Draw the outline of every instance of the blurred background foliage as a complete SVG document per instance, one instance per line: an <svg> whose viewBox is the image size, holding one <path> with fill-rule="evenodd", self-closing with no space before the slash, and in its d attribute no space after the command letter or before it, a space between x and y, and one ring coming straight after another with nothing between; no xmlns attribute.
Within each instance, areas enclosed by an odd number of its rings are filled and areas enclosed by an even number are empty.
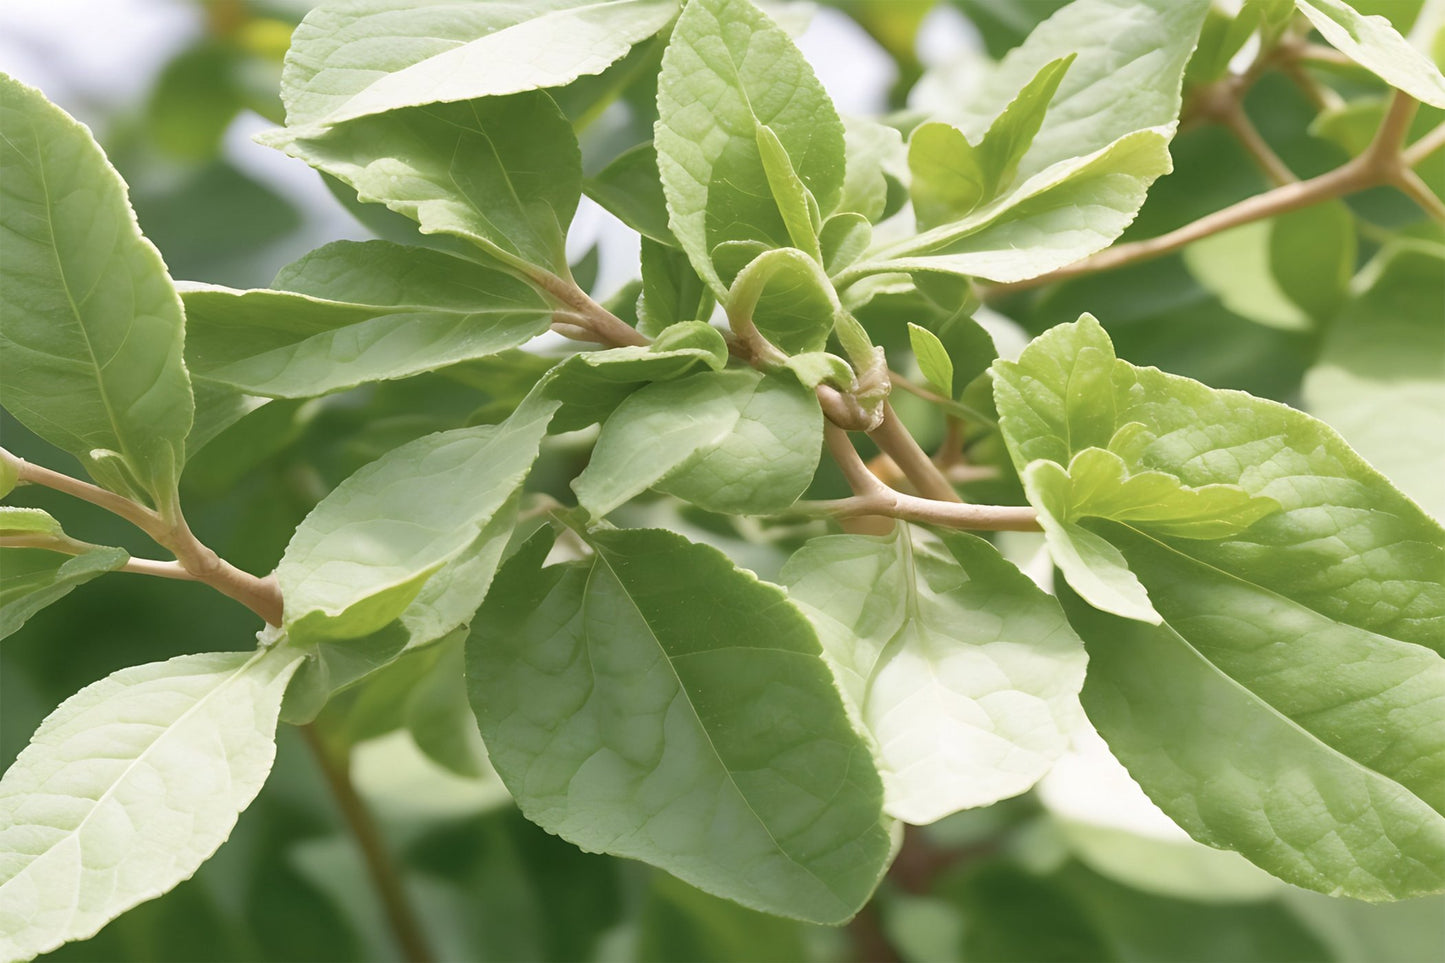
<svg viewBox="0 0 1445 963"><path fill-rule="evenodd" d="M1375 963L1445 960L1445 899L1374 905L1333 900L1274 882L1235 857L1196 845L1161 817L1100 746L1087 743L1032 795L913 830L873 903L847 928L832 930L771 918L713 898L643 865L581 852L524 821L489 768L465 704L457 646L444 644L403 659L332 702L315 729L376 817L438 960L1329 961ZM0 67L41 88L91 126L130 185L139 219L177 277L244 287L266 285L278 267L323 241L399 231L385 211L359 212L309 171L251 143L248 135L282 120L277 87L290 32L309 7L303 0L134 0L117 4L8 0L0 24ZM1090 310L1106 322L1121 358L1300 405L1322 363L1340 365L1340 339L1379 310L1356 275L1394 231L1439 244L1442 236L1401 196L1381 189L1221 236L1169 257L994 301L982 313L1002 347ZM190 881L49 958L82 961L387 961L400 955L337 803L297 730L283 726L275 773L226 846ZM184 480L188 511L201 538L244 569L269 571L297 523L328 489L378 454L428 432L502 417L547 365L541 358L521 374L484 362L305 402L271 402L230 428L192 461ZM847 113L887 113L905 130L932 106L965 95L980 63L1001 56L1065 0L841 0L827 5L773 4ZM93 581L36 617L0 650L0 765L9 765L45 714L81 687L124 665L252 644L252 618L220 596L184 583L124 576ZM1242 100L1246 113L1282 160L1301 177L1323 172L1360 150L1383 111L1384 89L1352 65L1326 62L1261 76ZM1191 66L1184 124L1173 148L1176 172L1160 181L1125 240L1158 234L1271 186L1228 130L1189 105L1228 68L1228 50ZM658 44L645 44L604 75L559 92L593 171L650 134ZM633 508L635 524L662 523L720 547L766 577L776 572L796 532L739 530L744 524L659 502ZM636 274L637 241L586 200L569 246L601 298ZM141 550L124 524L89 506L30 489L18 501L50 509L80 538ZM584 452L564 439L539 464L532 488L562 495ZM891 306L866 319L881 344L902 344L901 313L942 309L924 303ZM3 444L22 456L61 467L61 457L7 419ZM1419 0L1352 0L1407 32L1421 9ZM159 18L155 31L95 37L131 15ZM1445 192L1445 153L1419 169L1436 193ZM1219 39L1233 16L1222 3L1204 37ZM1024 559L1038 547L1022 535L1003 549ZM110 59L88 57L79 42L120 48ZM1441 122L1441 111L1422 109L1416 134ZM841 493L825 471L819 493Z"/></svg>

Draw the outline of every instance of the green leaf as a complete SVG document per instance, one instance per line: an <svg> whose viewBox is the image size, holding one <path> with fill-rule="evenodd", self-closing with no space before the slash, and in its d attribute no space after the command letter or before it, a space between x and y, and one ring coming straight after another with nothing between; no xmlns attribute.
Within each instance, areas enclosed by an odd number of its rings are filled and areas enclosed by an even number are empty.
<svg viewBox="0 0 1445 963"><path fill-rule="evenodd" d="M1023 87L991 124L977 147L978 158L986 177L987 194L991 196L1012 183L1022 160L1042 127L1046 112L1064 76L1077 57L1072 53L1046 63Z"/></svg>
<svg viewBox="0 0 1445 963"><path fill-rule="evenodd" d="M954 365L945 347L936 334L927 329L909 321L908 329L911 347L925 378L936 392L950 398L954 396Z"/></svg>
<svg viewBox="0 0 1445 963"><path fill-rule="evenodd" d="M1172 130L1166 127L1133 132L1096 152L1063 160L1023 181L1016 189L956 220L879 249L844 275L850 278L873 273L939 271L1008 282L1038 276L1105 248L1132 222L1155 179L1171 170L1168 143Z"/></svg>
<svg viewBox="0 0 1445 963"><path fill-rule="evenodd" d="M979 89L952 102L960 115L945 112L975 144L979 142L996 117L1044 70L1072 53L1077 55L1050 101L1041 126L1019 162L1017 178L1024 181L1061 161L1090 155L1137 131L1153 128L1172 128L1179 115L1182 77L1210 5L1209 0L1074 0L1040 24L985 77Z"/></svg>
<svg viewBox="0 0 1445 963"><path fill-rule="evenodd" d="M872 227L866 216L860 213L844 211L833 215L825 221L819 233L819 245L825 272L830 276L837 273L857 260L868 248L872 239Z"/></svg>
<svg viewBox="0 0 1445 963"><path fill-rule="evenodd" d="M1345 307L1328 330L1319 362L1307 374L1304 385L1305 406L1337 430L1359 452L1437 519L1445 518L1445 445L1440 432L1440 412L1445 409L1445 331L1440 324L1440 305L1445 302L1445 247L1422 243L1398 243L1383 254L1369 287Z"/></svg>
<svg viewBox="0 0 1445 963"><path fill-rule="evenodd" d="M1186 554L1340 621L1416 644L1443 646L1436 634L1445 619L1445 546L1440 527L1346 446L1327 426L1292 408L1237 392L1213 389L1194 381L1116 360L1107 334L1087 314L1076 323L1057 326L1033 342L1016 363L995 363L995 394L1009 451L1021 472L1038 459L1064 464L1085 447L1106 448L1122 457L1129 472L1156 471L1174 475L1186 486L1237 485L1250 495L1272 499L1282 507L1239 534L1215 542L1157 534ZM1156 533L1157 519L1133 525L1146 534Z"/></svg>
<svg viewBox="0 0 1445 963"><path fill-rule="evenodd" d="M438 0L377 0L361 5L345 0L330 0L309 13L294 34L281 86L290 126L332 125L355 118L434 103L455 102L565 85L581 76L598 74L629 51L633 45L663 29L677 13L678 0L533 0L527 3L449 3Z"/></svg>
<svg viewBox="0 0 1445 963"><path fill-rule="evenodd" d="M785 224L792 247L802 250L821 263L822 257L817 236L822 224L814 223L816 210L810 210L816 203L794 168L785 148L775 132L765 124L758 123L755 134L756 145L771 193Z"/></svg>
<svg viewBox="0 0 1445 963"><path fill-rule="evenodd" d="M1138 519L1071 523L1109 557L1101 568L1084 561L1086 575L1134 579L1143 615L1116 605L1056 555L1072 587L1094 605L1155 623L1130 625L1072 604L1069 615L1090 648L1091 668L1083 699L1094 723L1154 802L1201 842L1236 850L1276 875L1304 887L1369 899L1399 898L1445 889L1445 779L1441 700L1426 695L1445 671L1445 532L1319 422L1289 407L1118 361L1102 328L1087 316L1037 338L1016 363L994 366L1001 429L1027 481L1060 476L1056 466L1090 448L1107 448L1133 476L1161 471L1193 489L1232 485L1281 508L1240 529L1256 509L1231 494L1233 533L1210 541L1171 531L1169 517L1204 498L1167 492ZM1057 497L1028 486L1054 548L1068 545L1048 528ZM1085 500L1122 496L1125 482L1114 476Z"/></svg>
<svg viewBox="0 0 1445 963"><path fill-rule="evenodd" d="M409 108L352 121L327 132L280 130L261 139L352 186L362 201L379 203L418 222L422 233L452 234L469 240L510 268L525 272L541 266L562 277L569 276L563 240L581 194L581 158L572 127L547 94L539 91L474 101Z"/></svg>
<svg viewBox="0 0 1445 963"><path fill-rule="evenodd" d="M724 301L729 315L751 320L763 336L787 353L819 351L824 348L838 318L840 307L834 290L818 261L803 251L786 247L763 252L739 272Z"/></svg>
<svg viewBox="0 0 1445 963"><path fill-rule="evenodd" d="M791 963L812 959L803 927L796 922L758 912L709 895L664 873L653 873L646 896L636 916L637 936L636 963L675 963L680 960L713 963L717 961L747 960L751 963Z"/></svg>
<svg viewBox="0 0 1445 963"><path fill-rule="evenodd" d="M0 74L0 224L0 259L6 267L0 277L0 372L6 409L36 434L78 457L102 485L125 492L119 469L96 468L109 451L157 508L169 511L194 411L189 380L182 358L183 320L181 305L157 250L140 234L125 185L87 129L45 99L40 92Z"/></svg>
<svg viewBox="0 0 1445 963"><path fill-rule="evenodd" d="M677 247L678 243L669 226L668 209L658 171L658 158L652 143L648 142L634 147L622 153L598 174L584 181L583 188L588 196L632 229L660 244Z"/></svg>
<svg viewBox="0 0 1445 963"><path fill-rule="evenodd" d="M35 549L0 548L0 639L6 638L21 628L27 620L37 612L64 597L75 587L103 574L120 569L129 559L129 555L120 548L100 548L72 557Z"/></svg>
<svg viewBox="0 0 1445 963"><path fill-rule="evenodd" d="M1296 5L1326 41L1394 87L1425 103L1445 108L1445 76L1431 60L1396 31L1384 16L1366 16L1341 0L1296 0Z"/></svg>
<svg viewBox="0 0 1445 963"><path fill-rule="evenodd" d="M1343 622L1260 585L1257 579L1228 572L1135 530L1110 530L1165 620L1159 627L1124 621L1070 603L1067 611L1088 646L1090 670L1082 698L1091 718L1149 797L1197 840L1237 851L1287 882L1336 895L1375 900L1396 899L1445 891L1445 746L1441 740L1445 661L1438 652Z"/></svg>
<svg viewBox="0 0 1445 963"><path fill-rule="evenodd" d="M807 490L817 466L822 442L822 419L815 395L790 376L738 370L700 373L682 379L650 385L629 396L605 422L589 464L573 483L580 505L599 518L652 486L715 512L758 514L784 510Z"/></svg>
<svg viewBox="0 0 1445 963"><path fill-rule="evenodd" d="M9 536L64 536L62 525L52 516L42 509L0 505L0 537Z"/></svg>
<svg viewBox="0 0 1445 963"><path fill-rule="evenodd" d="M553 433L576 430L605 420L622 401L644 384L673 380L695 372L700 366L715 371L721 371L728 361L727 345L720 331L701 321L685 321L668 326L647 346L633 346L580 353L569 358L549 373L540 389L549 398L561 404L550 429Z"/></svg>
<svg viewBox="0 0 1445 963"><path fill-rule="evenodd" d="M748 242L767 248L790 247L794 242L773 193L759 146L758 127L767 126L803 187L815 199L820 213L832 213L842 194L844 179L844 132L830 99L789 37L746 0L691 0L679 19L664 57L660 76L655 144L673 232L701 276L720 299L726 295L732 271L715 266L714 251L720 244Z"/></svg>
<svg viewBox="0 0 1445 963"><path fill-rule="evenodd" d="M285 604L285 625L295 642L356 638L380 630L403 613L428 587L428 579L482 540L491 540L487 525L513 498L533 465L557 402L535 397L504 423L435 433L396 449L352 475L321 501L296 530L276 571Z"/></svg>
<svg viewBox="0 0 1445 963"><path fill-rule="evenodd" d="M890 856L889 832L881 812L882 789L864 744L852 730L808 622L779 589L735 568L723 554L661 530L592 532L590 559L541 569L551 539L535 539L504 567L468 641L467 666L471 701L493 762L528 819L578 845L649 862L699 888L765 912L828 923L844 922L868 899Z"/></svg>
<svg viewBox="0 0 1445 963"><path fill-rule="evenodd" d="M0 457L0 497L8 496L18 484L18 465L7 457Z"/></svg>
<svg viewBox="0 0 1445 963"><path fill-rule="evenodd" d="M959 220L975 209L987 196L986 175L977 151L958 129L947 123L933 122L916 127L909 140L908 161L911 175L910 190L918 229L924 230Z"/></svg>
<svg viewBox="0 0 1445 963"><path fill-rule="evenodd" d="M843 535L812 539L787 563L780 578L814 623L848 704L874 741L890 815L910 823L927 824L960 809L990 804L1028 790L1067 749L1085 662L1082 646L1054 601L980 538L952 533L935 542L918 537L910 526L900 524L889 537Z"/></svg>
<svg viewBox="0 0 1445 963"><path fill-rule="evenodd" d="M642 280L642 294L638 303L639 329L645 334L655 337L673 324L695 320L705 321L711 316L714 304L712 293L698 276L683 252L643 236L640 253Z"/></svg>
<svg viewBox="0 0 1445 963"><path fill-rule="evenodd" d="M288 652L264 650L254 653L217 653L181 656L164 662L126 668L76 693L46 719L0 782L0 957L23 960L72 940L87 938L128 908L164 893L193 873L228 837L239 813L251 802L269 773L274 756L277 712L295 661Z"/></svg>
<svg viewBox="0 0 1445 963"><path fill-rule="evenodd" d="M491 268L429 249L404 247L383 241L342 242L326 245L284 270L275 283L280 290L239 291L207 284L182 287L188 318L187 360L196 375L257 395L294 398L315 396L375 381L402 378L511 349L548 330L553 312L527 284Z"/></svg>

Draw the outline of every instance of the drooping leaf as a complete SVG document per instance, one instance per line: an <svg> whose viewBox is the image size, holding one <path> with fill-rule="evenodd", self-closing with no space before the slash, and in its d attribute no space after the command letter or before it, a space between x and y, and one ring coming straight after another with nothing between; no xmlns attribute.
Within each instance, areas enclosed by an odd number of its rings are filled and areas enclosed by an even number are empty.
<svg viewBox="0 0 1445 963"><path fill-rule="evenodd" d="M357 638L381 630L428 590L429 579L483 538L493 517L512 500L535 460L557 403L537 397L502 424L438 432L396 449L352 475L318 504L296 531L276 571L285 604L285 627L296 642Z"/></svg>
<svg viewBox="0 0 1445 963"><path fill-rule="evenodd" d="M564 85L583 75L599 74L641 40L661 30L677 14L678 0L531 0L527 2L467 2L460 5L433 0L370 0L362 5L346 0L330 0L310 12L294 34L282 81L282 95L291 127L324 126L407 107L462 101Z"/></svg>
<svg viewBox="0 0 1445 963"><path fill-rule="evenodd" d="M0 640L7 637L20 629L26 621L38 611L62 598L77 586L108 572L121 568L129 559L128 553L118 548L100 548L72 557L35 549L0 548Z"/></svg>
<svg viewBox="0 0 1445 963"><path fill-rule="evenodd" d="M104 924L136 904L162 894L192 874L228 837L237 817L262 787L274 758L277 711L296 661L293 653L274 649L251 653L210 653L123 669L73 695L45 720L0 783L0 957L21 960L96 933Z"/></svg>
<svg viewBox="0 0 1445 963"><path fill-rule="evenodd" d="M568 121L545 92L537 91L479 100L409 108L351 121L326 132L280 130L269 134L262 140L353 186L362 201L379 203L418 222L421 232L451 234L471 241L509 267L522 271L535 264L563 277L569 272L563 242L581 193L581 160L576 138Z"/></svg>
<svg viewBox="0 0 1445 963"><path fill-rule="evenodd" d="M274 397L312 397L369 382L405 377L514 348L549 329L553 312L530 286L497 270L431 250L380 242L342 242L326 245L283 271L274 290L241 291L209 285L183 287L188 319L187 361L197 375L253 394Z"/></svg>
<svg viewBox="0 0 1445 963"><path fill-rule="evenodd" d="M1097 727L1153 800L1197 839L1236 851L1298 886L1370 899L1398 898L1445 889L1445 834L1441 683L1445 667L1445 532L1321 424L1293 408L1118 361L1102 328L1089 316L1039 337L1016 362L995 365L1000 427L1025 478L1091 448L1106 448L1131 474L1162 471L1192 489L1230 485L1280 506L1242 529L1252 509L1232 495L1225 502L1247 510L1213 540L1170 533L1165 518L1073 522L1110 559L1103 571L1133 579L1147 614L1122 610L1066 566L1070 585L1095 606L1155 623L1130 625L1072 604L1069 615L1090 648L1091 667L1083 701ZM1057 503L1029 487L1046 527ZM1090 499L1128 483L1116 476ZM1165 493L1161 510L1179 497Z"/></svg>
<svg viewBox="0 0 1445 963"><path fill-rule="evenodd" d="M789 354L823 350L837 321L840 309L836 294L817 260L795 248L785 247L763 252L739 272L725 300L729 315L751 320L764 337Z"/></svg>
<svg viewBox="0 0 1445 963"><path fill-rule="evenodd" d="M717 512L760 513L782 510L798 498L811 482L821 452L822 418L815 396L792 377L743 371L706 372L642 388L628 397L605 422L588 466L573 483L581 505L599 518L651 486Z"/></svg>
<svg viewBox="0 0 1445 963"><path fill-rule="evenodd" d="M911 823L929 823L960 809L987 805L1028 790L1067 749L1085 662L1083 649L1055 602L979 538L954 532L931 544L902 523L886 538L845 535L810 540L786 565L781 579L813 621L848 703L873 738L890 815Z"/></svg>
<svg viewBox="0 0 1445 963"><path fill-rule="evenodd" d="M758 143L758 126L766 125L821 214L831 213L842 195L844 174L844 131L830 99L789 37L746 0L692 0L679 19L663 59L660 79L655 144L672 230L700 275L721 299L741 262L724 270L715 264L714 249L723 244L749 243L767 249L794 246L787 224L773 195Z"/></svg>
<svg viewBox="0 0 1445 963"><path fill-rule="evenodd" d="M1409 242L1386 252L1370 287L1345 306L1328 331L1320 360L1307 374L1303 390L1306 406L1335 429L1407 494L1439 520L1445 517L1445 440L1440 436L1441 414L1445 409L1445 331L1440 324L1440 304L1445 301L1445 247Z"/></svg>
<svg viewBox="0 0 1445 963"><path fill-rule="evenodd" d="M581 846L650 862L699 888L763 911L821 922L842 922L867 900L889 856L889 834L881 814L882 790L864 744L852 731L809 624L781 591L738 569L721 553L660 530L593 532L591 559L542 569L551 539L534 539L505 566L468 642L467 667L471 699L493 762L529 819Z"/></svg>
<svg viewBox="0 0 1445 963"><path fill-rule="evenodd" d="M193 408L190 383L182 358L183 320L181 305L157 250L140 234L125 185L87 129L51 103L38 91L0 74L0 261L6 266L0 274L0 370L6 409L35 433L79 458L100 484L126 493L132 480L157 507L168 508L182 464Z"/></svg>
<svg viewBox="0 0 1445 963"><path fill-rule="evenodd" d="M1425 103L1445 108L1445 77L1438 66L1402 36L1384 16L1363 14L1342 0L1296 0L1296 5L1326 41L1394 87Z"/></svg>

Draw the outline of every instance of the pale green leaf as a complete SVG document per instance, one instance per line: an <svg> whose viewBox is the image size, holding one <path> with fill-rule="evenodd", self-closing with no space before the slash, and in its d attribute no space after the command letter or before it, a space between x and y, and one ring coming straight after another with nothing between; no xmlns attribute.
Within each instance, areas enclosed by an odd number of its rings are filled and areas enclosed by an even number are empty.
<svg viewBox="0 0 1445 963"><path fill-rule="evenodd" d="M7 457L0 457L0 497L8 496L18 484L18 469L17 464Z"/></svg>
<svg viewBox="0 0 1445 963"><path fill-rule="evenodd" d="M1046 112L1066 73L1078 54L1069 54L1045 64L1022 88L990 125L977 147L978 160L986 175L986 193L991 197L1012 183L1017 173L1020 162L1028 151L1043 124Z"/></svg>
<svg viewBox="0 0 1445 963"><path fill-rule="evenodd" d="M406 377L513 348L548 330L553 312L529 285L491 268L432 250L372 241L334 243L317 250L282 272L275 290L241 291L209 285L183 286L188 321L187 358L196 375L257 395L273 397L312 397L370 382Z"/></svg>
<svg viewBox="0 0 1445 963"><path fill-rule="evenodd" d="M281 699L296 662L294 653L274 649L253 652L199 654L123 669L75 694L46 719L0 782L0 959L26 959L72 940L88 938L116 916L186 880L228 837L239 813L251 802L269 773L275 753L275 728Z"/></svg>
<svg viewBox="0 0 1445 963"><path fill-rule="evenodd" d="M953 363L945 347L936 334L922 326L909 322L908 329L910 344L921 371L925 378L937 393L949 398L953 397L954 371Z"/></svg>
<svg viewBox="0 0 1445 963"><path fill-rule="evenodd" d="M818 236L821 225L814 222L815 211L810 211L810 206L816 203L793 167L786 149L774 131L765 124L759 123L755 133L756 145L771 193L785 224L792 247L805 251L820 263L822 259Z"/></svg>
<svg viewBox="0 0 1445 963"><path fill-rule="evenodd" d="M6 409L36 434L75 455L90 470L99 451L111 452L154 505L168 510L183 461L194 405L182 356L183 310L158 251L140 234L125 185L87 129L45 99L40 92L0 74L0 283L0 371ZM96 481L123 490L121 472L102 469Z"/></svg>
<svg viewBox="0 0 1445 963"><path fill-rule="evenodd" d="M1285 330L1308 331L1314 327L1312 319L1281 287L1279 280L1270 269L1270 255L1273 244L1274 222L1268 220L1247 224L1206 237L1186 247L1183 252L1183 261L1196 281L1233 313L1260 324Z"/></svg>
<svg viewBox="0 0 1445 963"><path fill-rule="evenodd" d="M294 534L276 571L285 604L285 625L295 641L355 638L380 630L407 609L425 589L429 578L475 545L494 516L511 501L530 470L558 403L535 396L502 424L439 432L395 449L345 480L313 509Z"/></svg>
<svg viewBox="0 0 1445 963"><path fill-rule="evenodd" d="M1345 623L1133 530L1108 529L1146 586L1165 623L1157 627L1120 620L1070 604L1070 616L1086 642L1091 662L1083 704L1113 750L1157 805L1202 843L1233 849L1287 882L1332 894L1380 901L1445 891L1445 660L1438 652Z"/></svg>
<svg viewBox="0 0 1445 963"><path fill-rule="evenodd" d="M61 599L77 586L103 574L119 569L128 561L129 555L120 548L100 548L72 557L35 549L0 548L0 640L19 630L28 619L41 609Z"/></svg>
<svg viewBox="0 0 1445 963"><path fill-rule="evenodd" d="M1441 305L1445 303L1445 248L1414 242L1387 250L1369 288L1346 306L1328 330L1320 360L1305 377L1304 398L1307 407L1342 434L1348 442L1437 519L1445 519L1445 390L1445 327L1441 323Z"/></svg>
<svg viewBox="0 0 1445 963"><path fill-rule="evenodd" d="M840 212L857 212L876 224L885 216L889 198L889 176L899 179L907 172L906 151L901 133L895 128L867 119L849 117L844 120L846 168L842 194L837 207Z"/></svg>
<svg viewBox="0 0 1445 963"><path fill-rule="evenodd" d="M1043 122L1019 163L1017 177L1023 181L1059 162L1098 152L1128 134L1150 128L1171 128L1179 116L1182 77L1210 4L1209 0L1074 0L1036 27L1022 45L1011 51L970 96L956 98L943 115L956 122L975 144L980 141L992 122L1027 84L1049 65L1072 54L1077 55L1049 103Z"/></svg>
<svg viewBox="0 0 1445 963"><path fill-rule="evenodd" d="M825 273L832 276L853 263L866 251L872 241L872 227L864 214L844 211L833 215L825 221L819 235L819 242Z"/></svg>
<svg viewBox="0 0 1445 963"><path fill-rule="evenodd" d="M362 201L379 203L418 222L421 232L455 235L467 239L512 268L523 271L536 264L564 277L569 273L563 242L581 193L581 158L571 125L544 91L473 101L409 108L355 120L323 133L285 130L269 133L263 140L352 186Z"/></svg>
<svg viewBox="0 0 1445 963"><path fill-rule="evenodd" d="M1106 248L1132 222L1155 179L1172 170L1168 147L1170 128L1139 130L1093 153L1067 159L1030 177L1010 192L961 218L875 250L861 263L843 273L849 278L875 273L937 271L1011 282L1041 275Z"/></svg>
<svg viewBox="0 0 1445 963"><path fill-rule="evenodd" d="M0 505L0 536L63 536L62 525L46 511L40 509L5 505Z"/></svg>
<svg viewBox="0 0 1445 963"><path fill-rule="evenodd" d="M600 73L634 45L664 28L677 13L678 0L529 0L525 2L442 2L438 0L329 0L310 12L295 32L282 80L282 94L290 126L328 125L406 107L467 100L565 85L578 77Z"/></svg>
<svg viewBox="0 0 1445 963"><path fill-rule="evenodd" d="M947 123L931 122L916 127L909 139L908 160L911 175L910 190L916 221L920 231L959 220L974 210L988 195L985 170L977 151L958 129Z"/></svg>
<svg viewBox="0 0 1445 963"><path fill-rule="evenodd" d="M822 416L814 394L792 377L737 370L703 373L642 388L624 400L604 424L588 466L572 484L581 505L595 516L603 515L653 486L715 512L764 513L786 509L806 490L817 467L822 441Z"/></svg>
<svg viewBox="0 0 1445 963"><path fill-rule="evenodd" d="M901 523L892 535L882 538L848 535L812 539L786 564L781 579L813 621L846 699L874 741L889 814L912 824L929 823L960 809L986 805L1028 790L1066 750L1084 675L1085 652L1055 602L980 538L951 533L935 544Z"/></svg>
<svg viewBox="0 0 1445 963"><path fill-rule="evenodd" d="M1425 103L1445 109L1445 74L1426 55L1412 45L1382 16L1366 16L1341 0L1296 0L1296 5L1326 41L1394 87Z"/></svg>
<svg viewBox="0 0 1445 963"><path fill-rule="evenodd" d="M776 138L796 175L823 213L832 213L842 194L844 178L844 129L829 98L788 36L746 0L691 0L678 21L666 51L659 80L658 119L654 139L673 232L700 275L721 299L743 261L725 270L714 263L714 249L725 243L749 242L769 249L793 246L788 227L774 198L758 145L757 129L764 124Z"/></svg>
<svg viewBox="0 0 1445 963"><path fill-rule="evenodd" d="M849 723L810 624L781 591L739 570L720 552L661 530L631 530L589 534L594 554L585 561L540 568L551 540L534 540L506 565L475 623L466 658L470 694L492 761L528 818L577 845L649 862L702 889L770 913L829 923L844 922L868 899L890 856L889 832L881 812L882 789L866 748Z"/></svg>
<svg viewBox="0 0 1445 963"><path fill-rule="evenodd" d="M767 340L788 353L819 351L825 347L840 313L836 294L818 261L799 249L784 247L761 253L739 272L724 302L730 316L750 320Z"/></svg>

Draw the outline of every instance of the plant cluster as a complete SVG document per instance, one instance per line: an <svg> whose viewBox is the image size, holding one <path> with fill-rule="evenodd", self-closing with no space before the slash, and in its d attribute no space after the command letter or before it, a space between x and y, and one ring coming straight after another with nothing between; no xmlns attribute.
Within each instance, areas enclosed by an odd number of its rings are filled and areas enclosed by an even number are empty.
<svg viewBox="0 0 1445 963"><path fill-rule="evenodd" d="M353 746L401 728L459 780L497 776L526 820L584 850L637 860L750 910L820 925L851 921L927 825L1030 792L1092 727L1156 806L1191 836L1301 889L1384 902L1445 892L1445 569L1439 437L1445 220L1439 5L1426 4L1409 35L1341 0L1248 0L1227 13L1202 0L1073 0L968 82L926 76L911 108L879 120L841 117L785 28L747 0L543 0L527 3L328 0L295 29L281 82L286 125L261 137L364 203L382 239L330 243L284 268L264 290L175 281L132 213L126 185L87 130L34 89L0 75L0 379L28 458L0 448L0 609L5 636L82 584L122 572L204 584L264 624L243 651L198 625L184 655L116 670L55 708L0 781L0 957L23 960L81 938L189 877L222 845L273 769L279 721L302 728L355 832L398 944L410 959L435 952L349 772ZM215 552L186 519L183 487L238 488L307 446L308 422L359 406L366 463L312 490L268 575ZM584 193L640 235L640 279L599 302L565 240ZM1302 179L1244 109L1251 90L1277 80L1298 87L1321 143ZM172 558L81 539L64 513L85 502L126 522ZM1250 160L1273 186L1237 197L1218 157ZM1223 136L1233 155L1213 144L1170 178L1176 136ZM1231 329L1189 315L1201 292L1234 310ZM1025 877L960 884L988 900ZM1145 365L1173 356L1203 381ZM73 455L89 480L64 472L54 449Z"/></svg>

